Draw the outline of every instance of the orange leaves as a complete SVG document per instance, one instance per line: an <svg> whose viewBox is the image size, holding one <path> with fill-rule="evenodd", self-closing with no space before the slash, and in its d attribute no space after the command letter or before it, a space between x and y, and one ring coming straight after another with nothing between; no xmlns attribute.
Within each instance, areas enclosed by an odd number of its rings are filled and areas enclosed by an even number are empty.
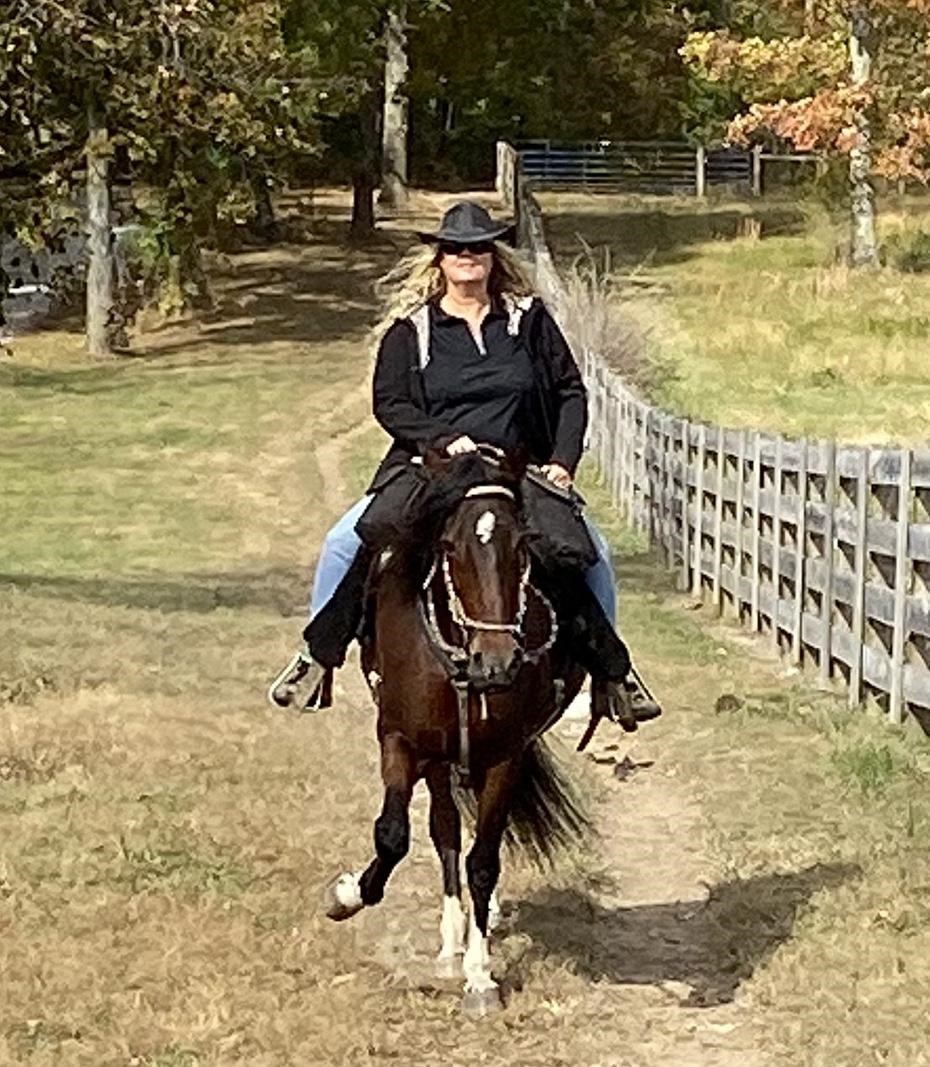
<svg viewBox="0 0 930 1067"><path fill-rule="evenodd" d="M835 89L826 89L814 95L794 101L782 100L773 104L753 104L745 114L736 117L729 125L728 136L733 142L745 144L756 134L767 132L792 144L801 151L829 151L848 152L856 143L855 119L857 114L869 106L872 99L870 89L842 86Z"/></svg>
<svg viewBox="0 0 930 1067"><path fill-rule="evenodd" d="M905 112L892 115L888 123L889 144L881 151L875 165L876 172L891 179L911 178L926 182L930 176L930 169L927 165L925 154L930 145L930 112L914 106Z"/></svg>

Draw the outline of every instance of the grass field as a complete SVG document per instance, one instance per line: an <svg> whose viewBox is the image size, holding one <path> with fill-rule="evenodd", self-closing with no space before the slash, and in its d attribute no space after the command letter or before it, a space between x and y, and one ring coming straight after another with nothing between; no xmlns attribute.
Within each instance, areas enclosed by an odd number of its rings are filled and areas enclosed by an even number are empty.
<svg viewBox="0 0 930 1067"><path fill-rule="evenodd" d="M510 986L508 1011L481 1025L458 1016L458 991L432 979L428 966L437 941L439 882L419 797L415 803L416 845L380 908L338 927L319 915L319 890L336 872L366 859L379 798L371 708L354 665L339 676L336 709L317 717L278 717L263 705L263 686L298 634L309 575L322 531L361 487L384 442L367 417L369 282L397 253L394 233L368 248L342 248L330 223L336 197L313 240L267 252L242 253L215 274L221 309L212 322L159 331L133 361L87 365L69 334L32 338L0 372L0 633L0 1062L38 1067L278 1067L391 1063L406 1067L491 1063L501 1067L856 1067L872 1063L914 1067L930 1062L930 1027L923 1007L930 974L930 763L925 745L813 690L729 626L690 610L638 542L612 523L590 469L582 480L617 549L624 631L668 714L631 740L605 731L590 757L566 756L596 813L601 838L553 877L507 863L503 889L509 922L495 949Z"/></svg>
<svg viewBox="0 0 930 1067"><path fill-rule="evenodd" d="M835 436L856 442L925 442L930 411L930 367L925 356L930 337L930 274L905 273L889 268L870 274L853 273L836 258L846 236L844 221L831 221L822 209L809 202L728 202L541 194L549 236L561 265L566 268L589 246L609 250L611 267L627 280L617 291L623 315L638 323L650 379L649 392L656 402L679 413L728 426L766 428L793 435ZM930 209L926 200L912 199L885 204L880 216L881 237L930 229Z"/></svg>

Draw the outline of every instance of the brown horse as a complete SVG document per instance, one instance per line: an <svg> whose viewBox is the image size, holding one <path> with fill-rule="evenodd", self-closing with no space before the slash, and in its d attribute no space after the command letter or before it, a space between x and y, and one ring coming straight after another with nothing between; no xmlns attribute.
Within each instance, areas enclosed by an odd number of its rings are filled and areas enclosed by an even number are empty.
<svg viewBox="0 0 930 1067"><path fill-rule="evenodd" d="M342 875L329 887L328 916L339 921L381 901L387 880L409 848L409 804L415 783L423 777L430 792L430 833L442 866L444 899L438 972L446 977L465 972L464 1010L481 1016L500 1007L500 992L490 972L487 936L494 913L502 841L507 838L537 859L550 859L556 847L577 839L588 826L540 739L581 687L584 672L571 658L551 604L530 575L530 559L520 516L520 464L503 455L489 459L487 452L450 459L430 454L424 466L424 485L409 513L408 537L393 549L375 580L375 604L362 646L362 665L377 703L384 804L374 828L375 857L363 873ZM475 838L465 864L471 899L470 922L461 903L461 825L456 793L475 815Z"/></svg>

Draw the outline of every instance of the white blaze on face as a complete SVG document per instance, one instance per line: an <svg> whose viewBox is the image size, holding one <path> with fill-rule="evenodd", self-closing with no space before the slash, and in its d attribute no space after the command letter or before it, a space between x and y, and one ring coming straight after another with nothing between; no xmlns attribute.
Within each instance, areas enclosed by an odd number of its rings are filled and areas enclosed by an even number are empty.
<svg viewBox="0 0 930 1067"><path fill-rule="evenodd" d="M493 537L496 525L496 516L490 511L486 511L481 514L476 523L475 532L478 539L481 544L488 544Z"/></svg>

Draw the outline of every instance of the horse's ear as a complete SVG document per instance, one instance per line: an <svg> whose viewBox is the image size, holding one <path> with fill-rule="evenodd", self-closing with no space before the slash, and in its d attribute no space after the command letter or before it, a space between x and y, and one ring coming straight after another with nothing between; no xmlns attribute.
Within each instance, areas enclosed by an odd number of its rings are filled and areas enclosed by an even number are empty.
<svg viewBox="0 0 930 1067"><path fill-rule="evenodd" d="M507 450L501 463L502 472L517 483L523 480L530 458L529 453L525 446L520 445L513 449Z"/></svg>

